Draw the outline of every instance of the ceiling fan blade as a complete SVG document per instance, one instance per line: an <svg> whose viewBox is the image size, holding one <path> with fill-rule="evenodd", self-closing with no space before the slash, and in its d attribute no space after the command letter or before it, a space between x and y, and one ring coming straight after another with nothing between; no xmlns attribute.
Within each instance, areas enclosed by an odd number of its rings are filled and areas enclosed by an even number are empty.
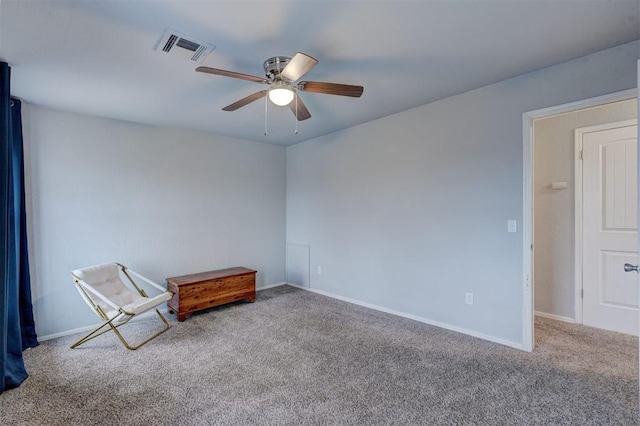
<svg viewBox="0 0 640 426"><path fill-rule="evenodd" d="M359 86L342 84L321 82L303 81L298 84L298 89L308 92L354 97L360 97L364 90L363 86Z"/></svg>
<svg viewBox="0 0 640 426"><path fill-rule="evenodd" d="M251 81L259 83L268 83L268 81L264 78L250 75L236 72L213 68L201 66L196 68L197 72L207 73L217 75L231 77Z"/></svg>
<svg viewBox="0 0 640 426"><path fill-rule="evenodd" d="M296 98L291 102L289 104L290 109L296 116L298 121L302 121L307 119L311 117L311 115L300 97L296 93ZM297 106L296 104L297 101Z"/></svg>
<svg viewBox="0 0 640 426"><path fill-rule="evenodd" d="M262 98L267 94L267 90L262 90L264 91L257 92L246 97L227 106L221 109L224 111L234 111L253 102Z"/></svg>
<svg viewBox="0 0 640 426"><path fill-rule="evenodd" d="M300 78L315 66L317 65L318 61L314 58L310 56L300 52L298 52L290 61L281 72L280 76L289 81L295 81Z"/></svg>

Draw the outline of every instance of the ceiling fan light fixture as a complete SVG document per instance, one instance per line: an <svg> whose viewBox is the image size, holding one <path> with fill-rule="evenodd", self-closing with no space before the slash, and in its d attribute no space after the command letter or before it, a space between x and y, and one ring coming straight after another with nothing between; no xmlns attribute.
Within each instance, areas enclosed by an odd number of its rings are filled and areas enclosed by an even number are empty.
<svg viewBox="0 0 640 426"><path fill-rule="evenodd" d="M277 106L285 106L291 103L295 95L293 90L287 85L281 82L276 82L269 90L268 95L269 99Z"/></svg>

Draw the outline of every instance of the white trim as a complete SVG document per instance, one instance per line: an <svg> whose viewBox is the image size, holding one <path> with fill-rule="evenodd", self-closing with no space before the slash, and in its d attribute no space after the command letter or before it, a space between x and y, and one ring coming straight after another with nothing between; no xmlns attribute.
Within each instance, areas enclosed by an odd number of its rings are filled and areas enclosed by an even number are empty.
<svg viewBox="0 0 640 426"><path fill-rule="evenodd" d="M69 330L42 336L38 336L37 340L40 342L70 335L83 332L90 331L103 323L99 322L92 325ZM155 315L155 309L153 310L149 310L141 314L137 315L131 318L130 322L134 322L143 318L150 316ZM166 307L158 310L164 314L168 314Z"/></svg>
<svg viewBox="0 0 640 426"><path fill-rule="evenodd" d="M83 332L90 331L102 323L96 323L96 324L55 333L50 334L42 336L38 336L38 341L40 342L70 335ZM256 291L260 291L288 284L285 282L280 282L278 283L272 284L256 288ZM153 315L154 311L150 310L142 314L134 316L131 320L132 322L147 316ZM169 315L166 307L159 309L163 314Z"/></svg>
<svg viewBox="0 0 640 426"><path fill-rule="evenodd" d="M576 323L576 320L572 318L568 317L561 316L538 311L535 311L535 316L537 316L551 319L568 323Z"/></svg>
<svg viewBox="0 0 640 426"><path fill-rule="evenodd" d="M37 337L38 342L41 342L61 337L63 337L74 334L89 331L95 328L101 324L97 323L90 326L82 327L74 329L56 333L46 335Z"/></svg>
<svg viewBox="0 0 640 426"><path fill-rule="evenodd" d="M533 237L533 198L532 194L533 180L533 119L523 113L523 219L522 223L523 235L523 249L522 253L523 259L523 300L522 345L525 351L532 352L534 347L533 312L534 307L533 266L534 262Z"/></svg>
<svg viewBox="0 0 640 426"><path fill-rule="evenodd" d="M533 181L533 145L534 141L533 128L534 120L559 114L615 102L636 98L638 93L638 89L629 89L623 91L542 109L523 113L523 222L522 226L523 232L523 340L521 344L525 351L533 351L535 341L534 330L533 305L535 292L532 267L535 254L535 248L533 238L533 217L532 213L533 205L532 187Z"/></svg>
<svg viewBox="0 0 640 426"><path fill-rule="evenodd" d="M582 265L583 248L582 239L583 197L582 198L583 188L583 162L581 157L582 147L582 134L577 131L580 129L575 129L574 170L574 186L575 190L574 199L574 291L574 310L575 322L579 324L583 324L582 313L582 286L583 278L582 274L583 270Z"/></svg>
<svg viewBox="0 0 640 426"><path fill-rule="evenodd" d="M256 291L260 291L276 287L289 284L286 282L278 282L280 283L271 284L259 287L256 288Z"/></svg>
<svg viewBox="0 0 640 426"><path fill-rule="evenodd" d="M590 133L604 130L617 129L615 128L629 127L636 126L638 121L637 119L630 119L614 122L606 123L598 125L583 127L575 129L575 131L580 133L581 135L586 133Z"/></svg>
<svg viewBox="0 0 640 426"><path fill-rule="evenodd" d="M574 252L574 298L575 322L579 324L583 324L583 299L582 295L583 285L583 162L580 156L583 146L582 141L585 134L604 130L637 125L637 119L632 119L616 122L606 123L599 125L577 128L574 130L575 150L574 163L575 175L574 179L575 193L574 201L575 221Z"/></svg>
<svg viewBox="0 0 640 426"><path fill-rule="evenodd" d="M532 111L524 113L524 115L533 119L537 119L574 111L616 102L632 99L637 97L637 89L633 88L614 93L586 99L573 102Z"/></svg>
<svg viewBox="0 0 640 426"><path fill-rule="evenodd" d="M498 338L459 327L450 325L426 318L394 310L349 298L321 290L299 286L289 283L290 286L321 295L346 302L405 318L464 334L474 337L511 347L520 350L525 350L524 346L520 343Z"/></svg>

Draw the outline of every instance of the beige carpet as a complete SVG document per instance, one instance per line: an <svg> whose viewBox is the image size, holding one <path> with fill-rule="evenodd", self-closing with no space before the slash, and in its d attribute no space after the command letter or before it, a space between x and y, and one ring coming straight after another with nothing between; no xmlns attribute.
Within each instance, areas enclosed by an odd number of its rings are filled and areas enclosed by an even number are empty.
<svg viewBox="0 0 640 426"><path fill-rule="evenodd" d="M72 350L67 347L78 335L47 341L24 354L30 377L21 387L0 394L0 423L4 425L94 425L313 424L513 424L638 425L638 338L545 319L536 320L537 349L531 354L285 286L259 292L256 304L237 304L216 308L179 323L155 341L134 352L124 349L111 333ZM132 324L129 335L137 339L157 323L148 318Z"/></svg>

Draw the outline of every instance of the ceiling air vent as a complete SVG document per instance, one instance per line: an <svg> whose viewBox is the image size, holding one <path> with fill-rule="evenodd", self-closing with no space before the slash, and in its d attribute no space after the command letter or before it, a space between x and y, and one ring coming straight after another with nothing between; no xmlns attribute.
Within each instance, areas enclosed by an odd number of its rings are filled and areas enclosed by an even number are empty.
<svg viewBox="0 0 640 426"><path fill-rule="evenodd" d="M201 62L209 53L215 49L214 45L209 43L203 42L191 37L171 29L167 29L154 46L154 50L167 53L180 58L197 62Z"/></svg>

